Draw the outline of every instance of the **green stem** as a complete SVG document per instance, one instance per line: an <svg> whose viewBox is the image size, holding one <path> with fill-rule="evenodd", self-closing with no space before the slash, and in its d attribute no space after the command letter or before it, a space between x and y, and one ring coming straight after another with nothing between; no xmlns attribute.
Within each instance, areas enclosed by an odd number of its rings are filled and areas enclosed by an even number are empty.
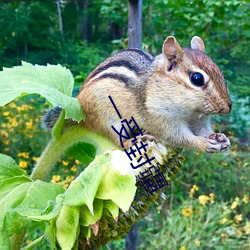
<svg viewBox="0 0 250 250"><path fill-rule="evenodd" d="M58 138L53 138L49 143L39 159L30 177L34 180L40 179L41 180L45 180L49 175L49 174L63 153L71 146L79 142L84 142L92 144L96 147L96 155L103 154L106 150L117 149L119 148L112 143L109 139L78 125L70 127L64 130L62 135Z"/></svg>

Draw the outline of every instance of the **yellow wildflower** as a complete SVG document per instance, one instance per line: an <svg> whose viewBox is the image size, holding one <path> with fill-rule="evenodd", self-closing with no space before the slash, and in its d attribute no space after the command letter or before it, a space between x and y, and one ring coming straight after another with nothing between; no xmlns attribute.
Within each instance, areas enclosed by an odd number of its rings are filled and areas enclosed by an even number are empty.
<svg viewBox="0 0 250 250"><path fill-rule="evenodd" d="M39 157L32 157L33 161L36 162L38 161Z"/></svg>
<svg viewBox="0 0 250 250"><path fill-rule="evenodd" d="M65 166L68 166L69 163L66 161L62 160L62 164Z"/></svg>
<svg viewBox="0 0 250 250"><path fill-rule="evenodd" d="M67 187L68 189L69 183L65 182L64 181L63 186L66 191Z"/></svg>
<svg viewBox="0 0 250 250"><path fill-rule="evenodd" d="M4 117L5 116L9 116L9 112L7 111L5 112L3 112Z"/></svg>
<svg viewBox="0 0 250 250"><path fill-rule="evenodd" d="M250 222L249 221L245 223L247 224L244 226L244 231L247 233L245 234L250 234Z"/></svg>
<svg viewBox="0 0 250 250"><path fill-rule="evenodd" d="M7 137L9 136L7 132L3 130L0 130L0 133L1 137L9 138Z"/></svg>
<svg viewBox="0 0 250 250"><path fill-rule="evenodd" d="M16 106L16 104L12 102L13 103L11 103L8 105L12 108L15 108Z"/></svg>
<svg viewBox="0 0 250 250"><path fill-rule="evenodd" d="M199 188L197 185L193 185L189 193L189 196L192 198L196 190L197 192L199 190Z"/></svg>
<svg viewBox="0 0 250 250"><path fill-rule="evenodd" d="M220 220L220 224L225 224L227 222L227 218L223 217L225 218L223 218Z"/></svg>
<svg viewBox="0 0 250 250"><path fill-rule="evenodd" d="M242 214L238 214L240 215L235 215L234 218L235 223L238 224L243 220L243 218Z"/></svg>
<svg viewBox="0 0 250 250"><path fill-rule="evenodd" d="M228 167L228 163L226 162L221 162L221 165L226 167L227 165Z"/></svg>
<svg viewBox="0 0 250 250"><path fill-rule="evenodd" d="M240 236L241 238L242 234L241 230L236 229L238 230L236 230L236 234L239 238Z"/></svg>
<svg viewBox="0 0 250 250"><path fill-rule="evenodd" d="M203 205L204 206L207 202L207 201L211 199L207 196L205 195L201 195L197 198L199 199L199 203Z"/></svg>
<svg viewBox="0 0 250 250"><path fill-rule="evenodd" d="M79 165L80 164L82 163L78 160L75 160L75 164Z"/></svg>
<svg viewBox="0 0 250 250"><path fill-rule="evenodd" d="M19 155L17 156L25 158L29 158L29 152L21 152L17 154Z"/></svg>
<svg viewBox="0 0 250 250"><path fill-rule="evenodd" d="M234 156L237 155L237 150L233 150L232 153Z"/></svg>
<svg viewBox="0 0 250 250"><path fill-rule="evenodd" d="M209 195L210 199L210 203L213 204L214 202L214 197L215 197L214 193L210 193Z"/></svg>
<svg viewBox="0 0 250 250"><path fill-rule="evenodd" d="M221 232L221 237L223 238L227 237L227 234L223 232L222 234Z"/></svg>
<svg viewBox="0 0 250 250"><path fill-rule="evenodd" d="M182 246L179 250L186 250L186 247Z"/></svg>
<svg viewBox="0 0 250 250"><path fill-rule="evenodd" d="M51 182L54 183L58 183L59 182L61 177L59 176L61 175L53 175L52 178Z"/></svg>
<svg viewBox="0 0 250 250"><path fill-rule="evenodd" d="M182 209L182 214L187 217L189 217L192 213L192 209L189 207L185 208Z"/></svg>
<svg viewBox="0 0 250 250"><path fill-rule="evenodd" d="M71 171L76 172L77 172L77 168L76 165L74 165L71 167Z"/></svg>
<svg viewBox="0 0 250 250"><path fill-rule="evenodd" d="M239 199L237 196L235 200L232 204L231 207L231 209L235 209L239 204Z"/></svg>
<svg viewBox="0 0 250 250"><path fill-rule="evenodd" d="M197 237L194 242L197 247L200 247L201 243Z"/></svg>
<svg viewBox="0 0 250 250"><path fill-rule="evenodd" d="M248 195L244 195L243 200L243 202L247 204L249 200Z"/></svg>
<svg viewBox="0 0 250 250"><path fill-rule="evenodd" d="M33 125L33 123L31 119L30 121L26 122L26 127L27 129L31 129Z"/></svg>
<svg viewBox="0 0 250 250"><path fill-rule="evenodd" d="M66 179L67 182L71 182L76 178L73 176L67 176Z"/></svg>
<svg viewBox="0 0 250 250"><path fill-rule="evenodd" d="M22 169L26 169L28 167L28 163L25 161L21 161L20 163L19 161L19 165Z"/></svg>
<svg viewBox="0 0 250 250"><path fill-rule="evenodd" d="M30 109L34 109L32 107L26 104L19 106L17 106L17 109L20 113L20 111L24 111Z"/></svg>
<svg viewBox="0 0 250 250"><path fill-rule="evenodd" d="M11 123L12 127L17 127L18 125L17 121L14 119L10 121L12 122Z"/></svg>
<svg viewBox="0 0 250 250"><path fill-rule="evenodd" d="M3 141L3 142L5 145L9 145L9 139L8 138L4 138Z"/></svg>

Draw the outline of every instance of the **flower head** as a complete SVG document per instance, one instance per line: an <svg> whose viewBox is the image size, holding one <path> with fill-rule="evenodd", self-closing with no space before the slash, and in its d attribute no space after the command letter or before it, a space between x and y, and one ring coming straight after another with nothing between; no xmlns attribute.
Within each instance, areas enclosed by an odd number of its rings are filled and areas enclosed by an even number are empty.
<svg viewBox="0 0 250 250"><path fill-rule="evenodd" d="M227 222L227 218L223 217L225 218L223 218L220 220L220 224L225 224Z"/></svg>
<svg viewBox="0 0 250 250"><path fill-rule="evenodd" d="M192 198L195 192L199 190L199 187L197 185L193 185L189 193L189 196Z"/></svg>
<svg viewBox="0 0 250 250"><path fill-rule="evenodd" d="M250 234L250 222L249 221L247 222L246 223L244 227L244 231L247 233L245 234Z"/></svg>
<svg viewBox="0 0 250 250"><path fill-rule="evenodd" d="M22 169L26 169L28 167L28 163L25 161L21 161L20 160L19 165Z"/></svg>
<svg viewBox="0 0 250 250"><path fill-rule="evenodd" d="M231 207L231 209L235 209L239 204L239 199L237 196L235 200L232 204Z"/></svg>
<svg viewBox="0 0 250 250"><path fill-rule="evenodd" d="M214 193L210 193L209 195L210 199L210 203L213 204L214 203L214 199L215 197Z"/></svg>
<svg viewBox="0 0 250 250"><path fill-rule="evenodd" d="M182 214L187 217L189 217L192 213L192 209L189 207L185 208L182 209Z"/></svg>
<svg viewBox="0 0 250 250"><path fill-rule="evenodd" d="M249 200L249 199L248 195L244 195L243 200L244 203L247 204Z"/></svg>
<svg viewBox="0 0 250 250"><path fill-rule="evenodd" d="M199 203L203 205L203 206L211 199L207 196L205 195L201 195L197 198L199 199Z"/></svg>
<svg viewBox="0 0 250 250"><path fill-rule="evenodd" d="M240 215L235 215L234 218L235 223L238 224L243 220L243 218L242 214L238 214Z"/></svg>
<svg viewBox="0 0 250 250"><path fill-rule="evenodd" d="M52 178L51 182L54 183L58 183L59 182L61 178L60 175L53 175Z"/></svg>

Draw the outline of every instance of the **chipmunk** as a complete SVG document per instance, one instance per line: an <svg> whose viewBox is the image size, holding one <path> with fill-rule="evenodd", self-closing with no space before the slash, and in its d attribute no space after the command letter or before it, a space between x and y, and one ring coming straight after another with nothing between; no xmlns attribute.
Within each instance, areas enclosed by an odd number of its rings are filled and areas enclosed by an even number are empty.
<svg viewBox="0 0 250 250"><path fill-rule="evenodd" d="M165 145L181 147L191 147L208 152L217 152L229 148L230 142L224 134L214 132L210 121L210 114L226 114L230 112L232 106L225 80L219 68L204 52L205 48L203 41L200 37L194 36L191 41L191 48L182 48L174 36L170 36L164 41L161 54L155 57L139 49L126 49L111 56L94 69L87 77L77 97L86 114L86 120L82 123L85 127L108 136L115 144L120 145L119 137L110 126L114 126L119 132L121 127L121 121L109 98L111 96L123 119L131 120L132 115L139 127L157 141Z"/></svg>

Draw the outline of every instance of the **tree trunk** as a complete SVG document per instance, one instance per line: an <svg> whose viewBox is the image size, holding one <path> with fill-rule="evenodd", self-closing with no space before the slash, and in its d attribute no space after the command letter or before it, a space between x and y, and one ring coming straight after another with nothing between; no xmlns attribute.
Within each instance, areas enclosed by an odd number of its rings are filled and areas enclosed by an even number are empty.
<svg viewBox="0 0 250 250"><path fill-rule="evenodd" d="M86 41L90 40L89 39L89 19L88 12L89 4L89 0L83 0L82 3L82 12L83 10L82 19L82 39Z"/></svg>
<svg viewBox="0 0 250 250"><path fill-rule="evenodd" d="M62 36L63 36L63 26L62 17L60 4L60 0L57 0L57 9L58 13L59 25L59 29Z"/></svg>
<svg viewBox="0 0 250 250"><path fill-rule="evenodd" d="M128 23L128 47L131 48L141 48L142 46L142 0L129 0L128 3L128 16L129 14Z"/></svg>

